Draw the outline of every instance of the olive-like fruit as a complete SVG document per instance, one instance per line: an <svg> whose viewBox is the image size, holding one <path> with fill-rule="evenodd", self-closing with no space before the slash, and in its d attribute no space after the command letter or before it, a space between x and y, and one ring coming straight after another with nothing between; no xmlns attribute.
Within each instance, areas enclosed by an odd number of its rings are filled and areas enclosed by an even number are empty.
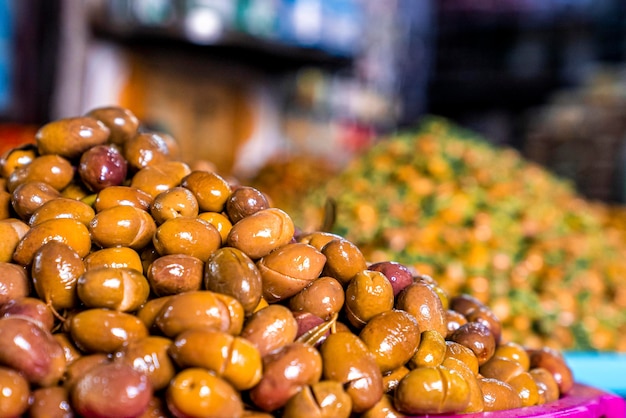
<svg viewBox="0 0 626 418"><path fill-rule="evenodd" d="M444 337L436 331L432 330L426 330L421 333L418 347L414 355L410 360L410 364L413 368L418 367L435 367L441 365L446 356L447 346Z"/></svg>
<svg viewBox="0 0 626 418"><path fill-rule="evenodd" d="M394 296L397 296L400 292L402 290L413 282L413 273L404 265L400 263L391 261L384 261L371 264L368 268L370 270L379 271L385 275L391 284L394 292Z"/></svg>
<svg viewBox="0 0 626 418"><path fill-rule="evenodd" d="M444 317L446 325L446 333L445 337L448 337L462 325L468 322L466 317L460 313L456 311L450 309L446 309L445 312Z"/></svg>
<svg viewBox="0 0 626 418"><path fill-rule="evenodd" d="M39 298L48 303L54 309L58 311L75 307L78 301L76 294L76 288L78 280L85 271L85 266L79 254L69 246L59 241L50 241L39 248L34 254L31 269L31 275L34 288Z"/></svg>
<svg viewBox="0 0 626 418"><path fill-rule="evenodd" d="M11 195L11 206L20 219L28 223L30 218L34 213L39 208L48 201L61 197L61 193L50 184L40 181L28 181L17 186Z"/></svg>
<svg viewBox="0 0 626 418"><path fill-rule="evenodd" d="M155 163L145 167L138 171L131 179L130 186L142 190L153 198L157 196L158 194L180 185L181 181L190 171L189 166L181 161L162 161L164 162Z"/></svg>
<svg viewBox="0 0 626 418"><path fill-rule="evenodd" d="M103 144L107 141L110 134L109 128L99 120L92 117L84 116L82 117L74 117L59 119L48 123L42 126L38 131L35 136L36 143L39 154L43 155L47 154L58 155L71 159L76 158L82 154L83 152L96 145Z"/></svg>
<svg viewBox="0 0 626 418"><path fill-rule="evenodd" d="M29 399L30 391L29 382L18 372L9 368L0 366L0 386L2 389L0 392L0 416L7 417L17 417L22 416L29 408Z"/></svg>
<svg viewBox="0 0 626 418"><path fill-rule="evenodd" d="M453 357L445 357L441 365L460 374L468 385L470 394L470 398L468 403L465 408L459 411L461 413L473 413L482 412L484 408L484 401L482 392L479 386L478 379L479 378L472 370L470 366L457 358Z"/></svg>
<svg viewBox="0 0 626 418"><path fill-rule="evenodd" d="M68 390L63 386L55 386L53 387L48 387L35 389L31 394L30 406L28 410L28 416L32 418L73 418L75 414L70 402Z"/></svg>
<svg viewBox="0 0 626 418"><path fill-rule="evenodd" d="M345 309L348 319L352 325L358 328L362 328L370 319L379 314L388 311L393 308L394 304L393 289L391 284L381 272L373 271L365 269L355 275L347 286L345 293Z"/></svg>
<svg viewBox="0 0 626 418"><path fill-rule="evenodd" d="M504 358L515 361L521 365L524 371L528 371L530 367L530 357L525 347L518 343L509 341L498 344L495 351L493 357Z"/></svg>
<svg viewBox="0 0 626 418"><path fill-rule="evenodd" d="M76 294L85 306L89 308L106 308L124 312L133 312L139 309L147 300L150 293L150 286L147 279L141 272L131 268L101 267L100 268L87 270L79 277L76 286Z"/></svg>
<svg viewBox="0 0 626 418"><path fill-rule="evenodd" d="M5 179L9 178L12 172L18 168L30 164L34 158L38 155L35 144L27 143L7 150L0 158L0 176Z"/></svg>
<svg viewBox="0 0 626 418"><path fill-rule="evenodd" d="M71 402L77 414L86 417L100 417L121 418L138 416L146 410L153 393L148 376L125 363L113 362L108 362L94 366L75 382L70 393Z"/></svg>
<svg viewBox="0 0 626 418"><path fill-rule="evenodd" d="M184 369L174 376L166 390L165 397L168 411L176 418L196 417L201 418L239 418L243 416L243 403L240 395L229 383L205 369L192 367Z"/></svg>
<svg viewBox="0 0 626 418"><path fill-rule="evenodd" d="M394 393L394 404L399 411L410 415L451 413L460 411L466 408L470 399L469 387L467 383L459 373L444 366L424 367L413 369L400 381Z"/></svg>
<svg viewBox="0 0 626 418"><path fill-rule="evenodd" d="M172 378L176 374L176 369L173 361L169 355L169 350L173 343L170 339L161 336L153 335L148 336L130 341L114 354L114 361L128 364L136 370L146 375L153 389L156 391L166 388Z"/></svg>
<svg viewBox="0 0 626 418"><path fill-rule="evenodd" d="M284 306L279 304L272 304L254 313L247 319L240 335L252 342L259 350L262 356L279 349L295 340L298 329L298 324L292 312Z"/></svg>
<svg viewBox="0 0 626 418"><path fill-rule="evenodd" d="M537 403L542 404L558 400L560 396L560 390L557 382L552 373L544 368L536 367L529 370L529 373L533 378L537 386L539 399Z"/></svg>
<svg viewBox="0 0 626 418"><path fill-rule="evenodd" d="M62 197L58 197L50 200L44 203L33 212L28 221L29 225L32 227L48 219L61 218L71 218L79 221L86 225L88 225L95 215L94 209L89 205L79 200Z"/></svg>
<svg viewBox="0 0 626 418"><path fill-rule="evenodd" d="M487 412L494 411L507 410L519 408L522 406L522 401L517 392L508 384L498 379L481 377L478 381L480 389L483 395L483 400L484 406L483 411Z"/></svg>
<svg viewBox="0 0 626 418"><path fill-rule="evenodd" d="M418 322L421 331L433 329L438 332L443 336L447 335L445 315L445 310L440 298L434 290L428 284L421 282L415 282L406 287L398 294L395 307L406 311L414 316Z"/></svg>
<svg viewBox="0 0 626 418"><path fill-rule="evenodd" d="M198 218L207 222L214 226L218 231L222 239L222 244L225 244L231 229L232 229L232 223L229 218L225 215L221 213L217 212L202 212L198 214Z"/></svg>
<svg viewBox="0 0 626 418"><path fill-rule="evenodd" d="M31 290L30 281L25 268L21 266L12 263L0 261L0 305L29 295Z"/></svg>
<svg viewBox="0 0 626 418"><path fill-rule="evenodd" d="M243 324L244 314L242 305L234 297L206 290L199 290L182 293L170 296L160 310L155 319L155 323L166 336L173 337L188 329L200 327L209 327L235 335L240 334Z"/></svg>
<svg viewBox="0 0 626 418"><path fill-rule="evenodd" d="M290 309L295 312L308 312L325 320L329 319L332 315L339 312L343 306L345 301L345 295L344 290L341 284L338 280L328 276L322 276L313 281L300 291L289 299L288 304Z"/></svg>
<svg viewBox="0 0 626 418"><path fill-rule="evenodd" d="M277 410L285 405L289 399L307 385L311 385L319 381L322 373L322 357L316 349L305 344L297 342L293 342L282 347L278 350L263 357L263 374L259 383L250 390L250 397L253 403L261 409L268 412Z"/></svg>
<svg viewBox="0 0 626 418"><path fill-rule="evenodd" d="M476 356L479 366L485 363L494 355L496 343L494 336L486 325L478 322L468 322L455 331L450 337L450 340L461 344L471 349Z"/></svg>
<svg viewBox="0 0 626 418"><path fill-rule="evenodd" d="M30 182L41 182L47 184L56 190L60 191L70 184L74 176L75 169L69 160L58 155L42 155L37 157L29 164L17 169L11 174L7 180L6 187L10 193L14 193L20 185Z"/></svg>
<svg viewBox="0 0 626 418"><path fill-rule="evenodd" d="M496 344L500 343L502 331L502 326L499 319L495 315L488 307L484 307L480 308L476 308L468 311L465 315L468 322L479 322L487 326L491 332L494 337Z"/></svg>
<svg viewBox="0 0 626 418"><path fill-rule="evenodd" d="M406 363L415 353L420 342L420 333L418 324L414 317L404 311L398 310L390 310L378 314L369 320L358 335L368 348L373 354L382 373L386 373L399 367Z"/></svg>
<svg viewBox="0 0 626 418"><path fill-rule="evenodd" d="M254 311L262 297L263 288L261 274L255 263L242 251L233 247L222 247L213 252L206 261L203 279L204 287L209 290L229 295L237 299L242 305L246 314L249 315Z"/></svg>
<svg viewBox="0 0 626 418"><path fill-rule="evenodd" d="M129 313L121 312L103 308L93 308L82 310L69 318L69 331L73 340L81 350L90 353L113 353L132 340L142 338L148 336L148 329L138 317Z"/></svg>
<svg viewBox="0 0 626 418"><path fill-rule="evenodd" d="M270 206L268 199L261 191L253 187L247 186L238 186L228 197L225 204L225 210L229 218L233 224L237 223L238 221L259 211L269 208Z"/></svg>
<svg viewBox="0 0 626 418"><path fill-rule="evenodd" d="M293 239L295 228L293 221L287 213L277 208L268 208L257 212L244 218L238 222L234 224L227 238L227 245L241 250L253 260L258 259L268 254L272 251L288 243Z"/></svg>
<svg viewBox="0 0 626 418"><path fill-rule="evenodd" d="M29 229L17 246L13 255L13 260L19 264L25 266L30 265L37 251L45 244L51 241L57 241L65 244L75 251L78 256L82 258L88 254L91 248L91 240L88 228L82 223L74 219L62 218L46 220L45 221Z"/></svg>
<svg viewBox="0 0 626 418"><path fill-rule="evenodd" d="M19 242L30 228L26 222L16 218L9 218L0 220L0 234L3 238L0 242L0 263L8 263L12 260L14 252ZM0 290L0 295L2 295L2 290Z"/></svg>
<svg viewBox="0 0 626 418"><path fill-rule="evenodd" d="M196 328L184 331L177 336L169 350L169 354L180 367L202 367L212 371L217 375L225 379L238 390L246 390L251 388L259 382L263 373L263 363L259 351L254 344L247 339L209 328Z"/></svg>
<svg viewBox="0 0 626 418"><path fill-rule="evenodd" d="M552 373L558 385L559 389L561 395L567 394L574 386L574 379L572 371L560 352L548 347L543 347L541 348L529 350L530 364L530 368L543 368Z"/></svg>
<svg viewBox="0 0 626 418"><path fill-rule="evenodd" d="M367 410L377 403L383 395L383 388L382 375L374 357L365 344L358 336L350 332L338 332L328 336L320 347L323 363L323 378L327 380L334 380L343 384L346 391L352 400L353 412L359 413Z"/></svg>
<svg viewBox="0 0 626 418"><path fill-rule="evenodd" d="M281 301L294 295L313 281L318 278L326 262L326 257L320 252L310 245L301 243L289 243L280 247L258 260L257 264L262 280L262 287L263 297L270 303Z"/></svg>
<svg viewBox="0 0 626 418"><path fill-rule="evenodd" d="M360 249L355 244L348 240L342 238L329 241L320 251L328 258L323 270L323 275L333 277L341 282L345 287L355 275L367 269L367 264L364 256ZM378 272L384 277L386 278L382 273Z"/></svg>
<svg viewBox="0 0 626 418"><path fill-rule="evenodd" d="M132 206L122 205L118 205L103 210L97 213L90 223L88 227L94 244L102 248L121 246L125 246L137 250L142 248L152 241L157 228L153 218L145 211Z"/></svg>
<svg viewBox="0 0 626 418"><path fill-rule="evenodd" d="M340 383L335 381L325 380L304 387L288 400L282 412L282 417L287 418L349 418L351 414L352 402Z"/></svg>
<svg viewBox="0 0 626 418"><path fill-rule="evenodd" d="M147 278L153 293L157 296L163 296L198 290L202 289L204 270L204 263L199 258L185 254L169 254L157 258L151 263L147 273ZM215 290L210 288L207 290Z"/></svg>
<svg viewBox="0 0 626 418"><path fill-rule="evenodd" d="M189 218L177 217L168 220L158 226L153 236L152 241L155 248L160 255L174 254L186 254L197 258L204 262L208 259L211 254L221 246L221 236L214 226L197 218Z"/></svg>
<svg viewBox="0 0 626 418"><path fill-rule="evenodd" d="M91 109L84 115L96 119L100 121L109 129L110 133L108 138L108 142L122 147L124 143L136 135L140 124L138 119L133 112L128 109L118 106L104 106Z"/></svg>
<svg viewBox="0 0 626 418"><path fill-rule="evenodd" d="M126 178L128 167L127 162L116 146L107 145L100 145L92 147L81 155L77 171L82 182L90 191L99 192L107 187L122 185Z"/></svg>
<svg viewBox="0 0 626 418"><path fill-rule="evenodd" d="M189 190L195 196L198 203L199 210L202 212L223 212L226 202L232 192L231 186L222 176L212 171L193 170L181 180L181 186Z"/></svg>
<svg viewBox="0 0 626 418"><path fill-rule="evenodd" d="M140 256L137 251L129 247L121 246L117 246L115 247L111 247L99 249L93 249L83 260L86 270L101 268L130 268L141 272L143 269L143 265Z"/></svg>
<svg viewBox="0 0 626 418"><path fill-rule="evenodd" d="M15 299L1 305L0 306L0 318L5 317L15 316L28 318L34 321L41 327L46 330L51 331L55 324L55 317L52 310L48 304L41 299L34 297L22 297L24 298Z"/></svg>
<svg viewBox="0 0 626 418"><path fill-rule="evenodd" d="M9 316L0 318L0 339L3 343L0 353L0 364L20 372L30 383L44 387L56 385L62 377L65 370L66 362L63 350L59 342L55 340L50 331L43 328L35 321L26 317Z"/></svg>
<svg viewBox="0 0 626 418"><path fill-rule="evenodd" d="M166 140L158 132L139 132L134 136L126 140L123 145L123 154L131 168L136 171L148 166L165 161L171 160L171 158Z"/></svg>
<svg viewBox="0 0 626 418"><path fill-rule="evenodd" d="M146 192L135 187L125 186L110 186L98 192L94 201L93 206L96 212L102 211L105 209L120 205L127 206L131 206L148 212L154 198Z"/></svg>
<svg viewBox="0 0 626 418"><path fill-rule="evenodd" d="M198 207L198 203L196 198L191 191L183 187L178 186L158 194L154 199L150 208L150 212L158 225L170 219L178 217L196 217L199 211Z"/></svg>

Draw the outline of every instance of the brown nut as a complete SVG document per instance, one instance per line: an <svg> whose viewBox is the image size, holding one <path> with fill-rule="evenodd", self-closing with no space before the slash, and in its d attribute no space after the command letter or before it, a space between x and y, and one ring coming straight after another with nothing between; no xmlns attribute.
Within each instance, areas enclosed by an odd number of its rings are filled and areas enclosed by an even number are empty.
<svg viewBox="0 0 626 418"><path fill-rule="evenodd" d="M238 221L259 211L269 208L270 206L268 199L263 193L254 187L246 186L240 186L234 189L226 201L225 206L226 213L233 224L237 223Z"/></svg>
<svg viewBox="0 0 626 418"><path fill-rule="evenodd" d="M118 205L101 211L97 213L88 226L90 234L94 244L102 248L106 248L120 246L129 247L136 250L141 249L151 242L156 230L156 225L152 217L147 212L132 206Z"/></svg>
<svg viewBox="0 0 626 418"><path fill-rule="evenodd" d="M328 276L324 276L316 279L309 284L299 292L290 298L288 302L290 309L295 312L309 312L327 321L332 316L340 311L344 304L345 300L345 295L344 290L341 284L338 280Z"/></svg>
<svg viewBox="0 0 626 418"><path fill-rule="evenodd" d="M232 192L230 185L224 178L215 172L194 170L182 179L181 186L189 190L196 197L200 212L222 212L225 206L226 201Z"/></svg>
<svg viewBox="0 0 626 418"><path fill-rule="evenodd" d="M131 268L141 272L144 269L139 255L137 251L129 247L119 246L93 250L84 259L85 269L88 270L104 267L115 268Z"/></svg>
<svg viewBox="0 0 626 418"><path fill-rule="evenodd" d="M65 370L66 362L62 347L53 337L50 331L44 329L37 322L26 317L10 316L0 319L0 341L4 341L0 353L0 364L20 372L30 383L41 386L52 386L57 384L62 377Z"/></svg>
<svg viewBox="0 0 626 418"><path fill-rule="evenodd" d="M34 254L31 269L31 275L34 288L38 296L55 310L59 311L77 306L78 302L76 294L76 288L78 280L85 271L85 266L79 254L66 244L58 241L50 241L40 247Z"/></svg>
<svg viewBox="0 0 626 418"><path fill-rule="evenodd" d="M155 323L166 336L173 337L188 329L200 327L208 327L236 335L240 333L242 328L244 315L243 308L237 300L229 296L206 290L198 290L170 296L161 309L155 319Z"/></svg>
<svg viewBox="0 0 626 418"><path fill-rule="evenodd" d="M298 329L298 324L291 311L283 305L275 304L266 307L252 314L246 321L240 336L252 342L257 348L262 356L279 349L295 340Z"/></svg>
<svg viewBox="0 0 626 418"><path fill-rule="evenodd" d="M412 358L416 351L421 338L417 322L413 316L401 310L389 310L378 314L371 318L359 333L359 337L373 354L382 374L392 371L405 364L408 360Z"/></svg>
<svg viewBox="0 0 626 418"><path fill-rule="evenodd" d="M261 275L263 296L269 303L277 302L293 296L313 281L319 277L327 258L320 252L310 245L301 243L289 243L275 250L258 260L256 264Z"/></svg>
<svg viewBox="0 0 626 418"><path fill-rule="evenodd" d="M128 109L117 106L105 106L92 109L84 115L94 118L102 122L110 131L108 142L117 145L122 145L131 138L136 135L140 124L138 118Z"/></svg>
<svg viewBox="0 0 626 418"><path fill-rule="evenodd" d="M165 396L168 412L176 418L191 417L227 417L238 418L243 416L243 405L240 394L225 380L202 368L188 368L180 371L172 380L166 391Z"/></svg>
<svg viewBox="0 0 626 418"><path fill-rule="evenodd" d="M76 286L76 295L87 308L106 308L123 312L133 312L139 309L147 300L150 293L150 287L148 281L141 272L131 268L102 267L88 270L79 277Z"/></svg>
<svg viewBox="0 0 626 418"><path fill-rule="evenodd" d="M469 386L461 374L444 366L424 367L414 369L407 374L399 383L394 394L394 404L399 411L410 415L453 413L464 410L470 402Z"/></svg>
<svg viewBox="0 0 626 418"><path fill-rule="evenodd" d="M327 257L327 261L322 273L325 276L333 277L340 281L345 287L355 275L367 269L367 264L361 251L353 242L343 239L332 240L322 247L321 252Z"/></svg>
<svg viewBox="0 0 626 418"><path fill-rule="evenodd" d="M391 310L394 305L393 289L391 284L381 272L371 271L366 269L354 275L347 287L345 293L345 311L348 319L352 325L358 328L362 328L371 319L375 316L383 312Z"/></svg>
<svg viewBox="0 0 626 418"><path fill-rule="evenodd" d="M539 349L533 349L529 350L530 364L530 368L543 368L552 373L558 385L559 389L561 395L565 395L571 390L574 385L574 379L573 374L569 366L560 352L548 347L544 347Z"/></svg>
<svg viewBox="0 0 626 418"><path fill-rule="evenodd" d="M192 192L183 187L178 186L161 193L156 196L150 208L150 212L158 225L170 219L178 217L196 217L198 214L198 203Z"/></svg>
<svg viewBox="0 0 626 418"><path fill-rule="evenodd" d="M31 290L30 279L25 268L16 264L0 261L0 306L13 300L28 296Z"/></svg>
<svg viewBox="0 0 626 418"><path fill-rule="evenodd" d="M509 384L494 378L483 378L478 379L479 386L483 395L483 411L486 412L521 408L522 404L522 401L518 394Z"/></svg>
<svg viewBox="0 0 626 418"><path fill-rule="evenodd" d="M201 367L212 371L218 376L225 379L238 390L248 390L257 384L261 379L263 372L263 363L259 351L254 344L247 339L209 328L197 328L184 331L176 337L168 353L179 367Z"/></svg>
<svg viewBox="0 0 626 418"><path fill-rule="evenodd" d="M222 247L213 252L209 257L204 268L204 274L203 281L205 289L229 295L237 299L242 305L246 315L250 315L258 305L262 296L262 283L261 274L253 261L244 253L240 250L232 247Z"/></svg>
<svg viewBox="0 0 626 418"><path fill-rule="evenodd" d="M101 308L94 308L81 311L72 316L69 320L69 332L76 345L82 350L89 353L113 353L121 349L123 345L132 340L142 338L148 336L148 329L141 320L134 315L127 313Z"/></svg>
<svg viewBox="0 0 626 418"><path fill-rule="evenodd" d="M19 219L15 218L0 219L0 234L3 238L0 242L0 262L7 263L12 261L14 252L19 242L30 228L26 223Z"/></svg>
<svg viewBox="0 0 626 418"><path fill-rule="evenodd" d="M334 380L343 384L352 401L354 412L358 413L363 412L374 406L383 396L383 388L382 375L374 357L365 344L359 337L349 332L338 332L328 336L320 347L323 363L323 377L327 380Z"/></svg>
<svg viewBox="0 0 626 418"><path fill-rule="evenodd" d="M415 282L404 288L399 294L396 300L396 308L404 310L413 315L416 319L422 332L431 329L437 331L443 336L447 335L447 330L445 316L445 310L440 298L433 288L427 284L422 282Z"/></svg>
<svg viewBox="0 0 626 418"><path fill-rule="evenodd" d="M98 192L95 199L93 206L96 212L100 212L106 209L119 205L132 206L148 212L153 200L153 197L147 193L135 187L125 186L110 186Z"/></svg>
<svg viewBox="0 0 626 418"><path fill-rule="evenodd" d="M319 382L322 372L322 358L319 352L314 348L302 343L294 342L282 347L278 350L263 357L263 374L259 383L250 390L250 397L253 403L262 410L269 412L274 411L284 406L291 397L300 391L303 387Z"/></svg>
<svg viewBox="0 0 626 418"><path fill-rule="evenodd" d="M152 239L152 243L157 251L161 256L169 254L184 254L198 258L203 262L206 262L210 255L221 246L221 236L214 226L197 218L186 218L178 217L167 220L157 227Z"/></svg>
<svg viewBox="0 0 626 418"><path fill-rule="evenodd" d="M100 121L91 117L71 117L56 120L43 125L36 134L35 138L38 151L40 155L51 154L55 154L70 159L76 158L86 150L96 145L103 144L107 141L111 131Z"/></svg>
<svg viewBox="0 0 626 418"><path fill-rule="evenodd" d="M268 208L255 213L234 224L227 238L227 245L233 247L237 248L254 260L265 256L274 250L290 242L293 238L295 230L294 224L290 216L285 212L277 208Z"/></svg>
<svg viewBox="0 0 626 418"><path fill-rule="evenodd" d="M19 185L12 193L11 198L11 204L15 212L20 219L28 223L29 219L36 210L48 201L61 197L61 195L59 191L47 183L38 181L29 181Z"/></svg>
<svg viewBox="0 0 626 418"><path fill-rule="evenodd" d="M169 356L169 350L173 343L170 339L160 336L151 335L130 341L114 354L114 361L127 364L147 376L152 388L156 391L166 388L176 371L173 360Z"/></svg>
<svg viewBox="0 0 626 418"><path fill-rule="evenodd" d="M2 387L2 396L0 396L0 416L7 417L16 417L23 416L25 412L29 409L29 399L30 391L29 382L17 371L4 367L0 367L0 387Z"/></svg>
<svg viewBox="0 0 626 418"><path fill-rule="evenodd" d="M151 263L147 273L147 278L153 293L157 296L161 296L172 295L184 292L199 290L202 288L204 269L204 263L198 258L190 255L182 254L171 254L159 257ZM206 290L215 290L208 288Z"/></svg>
<svg viewBox="0 0 626 418"><path fill-rule="evenodd" d="M83 258L88 254L91 248L91 240L88 228L82 223L74 219L59 218L45 221L29 229L17 246L13 255L13 261L23 266L30 265L36 252L45 244L51 241L57 241L65 244L74 250L79 257Z"/></svg>
<svg viewBox="0 0 626 418"><path fill-rule="evenodd" d="M58 218L68 218L75 219L86 225L88 225L95 215L94 209L89 205L79 200L62 197L58 197L47 201L35 210L29 218L28 222L31 227L36 225L46 220Z"/></svg>
<svg viewBox="0 0 626 418"><path fill-rule="evenodd" d="M471 349L476 356L479 365L482 365L488 361L494 354L496 344L495 339L487 326L478 322L468 322L455 331L450 337L450 340L463 345Z"/></svg>

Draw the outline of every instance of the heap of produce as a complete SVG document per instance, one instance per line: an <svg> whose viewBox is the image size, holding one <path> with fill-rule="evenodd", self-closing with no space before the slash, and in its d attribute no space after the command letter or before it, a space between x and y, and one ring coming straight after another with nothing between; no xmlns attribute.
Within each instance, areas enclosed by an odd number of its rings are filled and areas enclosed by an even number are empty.
<svg viewBox="0 0 626 418"><path fill-rule="evenodd" d="M474 133L459 127L442 118L429 117L414 131L397 134L380 140L341 172L287 210L302 225L322 225L327 201L334 202L336 213L330 232L339 234L358 245L370 261L395 260L433 277L449 293L468 293L491 306L503 323L504 333L509 340L570 350L626 350L626 288L621 284L626 272L626 244L623 224L613 214L622 212L582 198L570 183L525 160L513 149L496 147Z"/></svg>
<svg viewBox="0 0 626 418"><path fill-rule="evenodd" d="M409 415L476 412L520 408L549 403L567 395L575 383L570 369L559 352L549 347L528 347L505 338L500 320L489 306L468 294L449 294L430 276L419 274L393 260L369 263L359 247L342 235L318 231L301 232L288 213L269 204L266 196L254 187L231 184L214 171L195 169L176 159L176 145L170 137L144 130L130 110L104 106L81 116L52 121L39 129L32 144L9 150L0 161L3 203L0 226L0 416L170 417L398 417Z"/></svg>

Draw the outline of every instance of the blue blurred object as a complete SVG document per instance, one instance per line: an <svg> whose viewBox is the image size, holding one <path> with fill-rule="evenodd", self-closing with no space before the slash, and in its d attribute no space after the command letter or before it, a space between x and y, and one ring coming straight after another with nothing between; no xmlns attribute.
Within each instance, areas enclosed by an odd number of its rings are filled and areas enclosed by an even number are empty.
<svg viewBox="0 0 626 418"><path fill-rule="evenodd" d="M13 30L10 0L0 0L0 112L4 111L10 105L12 94L11 88L12 82L13 51L12 42Z"/></svg>
<svg viewBox="0 0 626 418"><path fill-rule="evenodd" d="M584 384L616 394L622 397L626 397L626 353L601 352L565 352L564 356L573 373L576 382Z"/></svg>

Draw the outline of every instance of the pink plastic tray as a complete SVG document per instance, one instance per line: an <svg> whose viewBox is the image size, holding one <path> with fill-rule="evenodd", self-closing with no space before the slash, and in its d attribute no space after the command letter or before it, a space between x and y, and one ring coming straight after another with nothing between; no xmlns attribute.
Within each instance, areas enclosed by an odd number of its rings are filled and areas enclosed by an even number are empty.
<svg viewBox="0 0 626 418"><path fill-rule="evenodd" d="M626 400L614 394L581 384L576 384L568 395L557 401L545 405L528 407L513 410L459 415L423 415L419 417L454 418L517 418L521 417L544 418L552 417L565 418L626 418Z"/></svg>

